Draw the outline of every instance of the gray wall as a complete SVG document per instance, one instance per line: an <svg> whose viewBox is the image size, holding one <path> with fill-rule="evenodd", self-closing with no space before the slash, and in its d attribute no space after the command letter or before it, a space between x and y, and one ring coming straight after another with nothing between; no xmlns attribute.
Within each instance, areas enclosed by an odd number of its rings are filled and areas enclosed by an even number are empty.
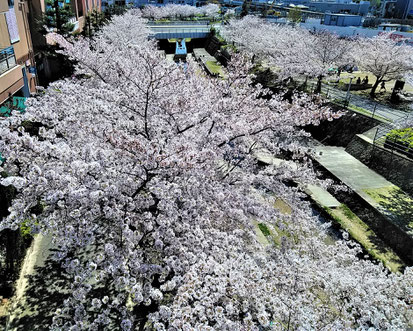
<svg viewBox="0 0 413 331"><path fill-rule="evenodd" d="M398 186L406 192L413 195L413 160L410 160L406 157L393 153L377 146L373 147L374 146L361 135L356 135L346 148L346 151L394 184Z"/></svg>
<svg viewBox="0 0 413 331"><path fill-rule="evenodd" d="M395 9L395 17L403 19L407 18L408 15L411 10L413 10L413 0L399 0L396 2Z"/></svg>
<svg viewBox="0 0 413 331"><path fill-rule="evenodd" d="M361 16L355 15L343 15L325 14L324 19L324 24L326 25L347 26L361 26Z"/></svg>

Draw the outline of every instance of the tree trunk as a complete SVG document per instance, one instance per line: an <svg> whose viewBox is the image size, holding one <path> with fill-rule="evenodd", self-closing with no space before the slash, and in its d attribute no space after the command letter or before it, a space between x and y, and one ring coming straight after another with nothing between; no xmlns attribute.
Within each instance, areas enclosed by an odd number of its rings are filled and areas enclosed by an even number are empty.
<svg viewBox="0 0 413 331"><path fill-rule="evenodd" d="M59 1L57 0L55 0L53 5L55 10L56 26L57 33L61 33L62 27L62 25L60 15Z"/></svg>
<svg viewBox="0 0 413 331"><path fill-rule="evenodd" d="M321 93L322 84L322 80L323 76L321 75L319 76L318 77L315 93L319 94L320 93Z"/></svg>
<svg viewBox="0 0 413 331"><path fill-rule="evenodd" d="M378 78L376 78L376 82L374 84L371 89L370 96L371 98L375 98L375 93L377 88L381 82L382 81Z"/></svg>
<svg viewBox="0 0 413 331"><path fill-rule="evenodd" d="M305 79L305 80L302 86L303 90L306 91L307 89L308 77L306 74Z"/></svg>

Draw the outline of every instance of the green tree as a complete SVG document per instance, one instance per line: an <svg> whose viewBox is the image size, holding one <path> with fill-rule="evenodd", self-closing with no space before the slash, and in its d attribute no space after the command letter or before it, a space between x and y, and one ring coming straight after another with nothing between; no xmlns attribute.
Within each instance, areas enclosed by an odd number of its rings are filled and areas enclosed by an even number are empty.
<svg viewBox="0 0 413 331"><path fill-rule="evenodd" d="M261 17L265 18L266 17L268 16L268 9L266 5L264 5L261 10Z"/></svg>
<svg viewBox="0 0 413 331"><path fill-rule="evenodd" d="M58 33L63 35L67 35L73 32L74 24L70 22L70 19L75 16L71 9L70 4L68 4L63 0L46 0L45 4L46 8L45 12L41 20L42 29L45 25L49 30L53 30ZM45 29L43 29L42 33L46 33Z"/></svg>
<svg viewBox="0 0 413 331"><path fill-rule="evenodd" d="M300 8L291 8L288 13L288 15L287 17L290 22L298 23L301 22L302 18L302 12Z"/></svg>
<svg viewBox="0 0 413 331"><path fill-rule="evenodd" d="M381 0L370 0L370 3L371 7L379 8L381 4Z"/></svg>
<svg viewBox="0 0 413 331"><path fill-rule="evenodd" d="M86 16L85 21L85 25L83 31L82 30L82 35L86 36L91 37L98 31L99 31L102 26L107 23L107 18L105 17L105 13L102 12L96 9L93 9L95 10L89 12Z"/></svg>
<svg viewBox="0 0 413 331"><path fill-rule="evenodd" d="M242 9L240 15L242 17L244 17L248 15L250 6L250 2L247 0L243 2Z"/></svg>

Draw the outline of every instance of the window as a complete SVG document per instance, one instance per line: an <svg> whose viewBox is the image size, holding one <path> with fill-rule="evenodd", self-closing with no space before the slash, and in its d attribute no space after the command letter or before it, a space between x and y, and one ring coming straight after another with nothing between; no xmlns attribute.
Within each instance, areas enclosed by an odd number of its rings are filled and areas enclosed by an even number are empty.
<svg viewBox="0 0 413 331"><path fill-rule="evenodd" d="M0 50L0 75L7 71L13 67L16 66L16 60L15 58L13 46L11 46Z"/></svg>
<svg viewBox="0 0 413 331"><path fill-rule="evenodd" d="M10 7L14 7L14 0L8 0L8 6Z"/></svg>

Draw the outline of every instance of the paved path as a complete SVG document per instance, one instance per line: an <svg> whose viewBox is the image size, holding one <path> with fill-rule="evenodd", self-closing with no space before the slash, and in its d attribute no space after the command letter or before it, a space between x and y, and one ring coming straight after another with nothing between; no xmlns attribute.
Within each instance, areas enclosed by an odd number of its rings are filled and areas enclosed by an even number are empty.
<svg viewBox="0 0 413 331"><path fill-rule="evenodd" d="M60 265L50 259L51 245L51 239L37 234L24 260L19 279L16 286L16 294L13 300L12 306L5 331L15 331L48 330L55 310L62 305L63 300L67 297L69 282L65 281L60 272Z"/></svg>
<svg viewBox="0 0 413 331"><path fill-rule="evenodd" d="M349 103L361 108L362 108L371 112L375 112L376 115L386 118L392 121L396 121L401 118L408 116L409 114L408 112L395 108L389 106L355 94L350 93L350 98ZM338 99L343 100L346 98L347 92L336 88L330 85L323 84L323 92L328 93L329 99Z"/></svg>
<svg viewBox="0 0 413 331"><path fill-rule="evenodd" d="M202 63L206 71L211 75L216 76L225 77L225 74L223 70L221 65L218 62L216 58L208 53L205 48L194 48L193 50L194 58L198 61Z"/></svg>
<svg viewBox="0 0 413 331"><path fill-rule="evenodd" d="M342 147L324 146L315 147L316 154L315 159L324 167L336 177L348 186L373 207L401 228L413 238L413 200L406 194L396 186L372 170L348 153Z"/></svg>
<svg viewBox="0 0 413 331"><path fill-rule="evenodd" d="M340 206L340 202L338 200L322 187L310 184L306 186L305 191L313 200L317 202L322 206L333 208ZM288 161L275 157L271 153L261 151L256 154L257 159L262 162L267 164L271 164L277 167L285 166L290 168L296 172L298 168L296 163L292 161Z"/></svg>
<svg viewBox="0 0 413 331"><path fill-rule="evenodd" d="M211 55L207 52L205 48L194 48L193 50L194 58L197 60L199 60L204 63L204 62L209 61L216 61L216 58Z"/></svg>

